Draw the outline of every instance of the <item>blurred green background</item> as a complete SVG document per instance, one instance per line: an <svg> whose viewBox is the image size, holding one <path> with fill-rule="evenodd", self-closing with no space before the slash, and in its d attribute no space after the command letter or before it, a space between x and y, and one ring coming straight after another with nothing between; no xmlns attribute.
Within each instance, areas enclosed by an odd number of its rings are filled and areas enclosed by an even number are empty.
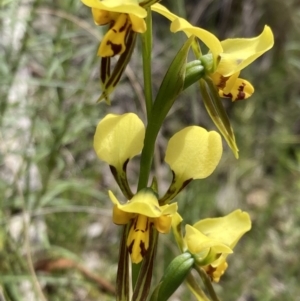
<svg viewBox="0 0 300 301"><path fill-rule="evenodd" d="M111 290L116 274L120 228L112 224L110 217L111 204L107 196L108 189L120 194L107 166L96 158L92 146L95 127L101 118L108 112L122 113L130 111L137 112L144 120L140 42L113 98L112 106L94 103L100 94L99 75L100 59L95 55L102 36L102 29L94 25L89 9L83 6L79 0L49 1L2 0L0 14L0 264L0 300L14 301L57 300L65 301L74 300L114 300ZM253 301L284 300L300 300L300 266L299 262L300 234L300 8L298 0L243 0L170 1L161 2L180 16L187 17L190 22L210 30L221 39L229 37L250 37L258 35L266 23L272 27L275 38L275 47L242 72L242 76L252 82L256 90L251 99L232 104L229 100L223 100L235 131L240 152L240 159L236 161L227 146L218 169L207 179L192 182L178 197L181 213L190 224L204 217L222 216L237 208L250 212L254 228L242 239L229 259L229 268L215 288L221 300ZM161 192L166 189L171 178L170 170L162 163L167 141L172 134L186 125L195 124L215 129L202 106L197 86L187 89L176 102L169 115L159 138L155 163ZM170 62L184 41L184 35L169 33L169 22L154 14L153 79L156 92ZM178 251L171 234L160 237L155 282L162 274L163 268ZM133 188L136 184L138 173L138 157L129 163L129 177ZM171 300L195 300L183 284Z"/></svg>

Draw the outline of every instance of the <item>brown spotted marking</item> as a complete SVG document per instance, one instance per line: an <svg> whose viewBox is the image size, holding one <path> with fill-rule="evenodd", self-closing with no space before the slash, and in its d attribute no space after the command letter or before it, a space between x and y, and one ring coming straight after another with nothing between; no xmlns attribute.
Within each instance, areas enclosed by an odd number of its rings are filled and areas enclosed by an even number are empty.
<svg viewBox="0 0 300 301"><path fill-rule="evenodd" d="M246 95L244 91L244 89L246 85L245 83L241 83L243 84L239 86L237 96L236 94L236 98L235 96L234 98L232 93L227 93L229 94L222 93L223 97L227 97L230 98L235 101L237 100L241 100L245 99Z"/></svg>
<svg viewBox="0 0 300 301"><path fill-rule="evenodd" d="M134 224L132 226L134 230L134 232L139 232L144 233L148 231L150 226L150 222L148 218L147 217L146 223L144 228L137 228L138 217L134 220ZM140 253L143 258L146 254L147 250L145 244L146 243L142 240L141 239L139 243ZM135 240L134 238L128 247L128 250L131 255L132 253L133 247L135 244ZM152 226L152 223L151 224Z"/></svg>
<svg viewBox="0 0 300 301"><path fill-rule="evenodd" d="M230 77L225 77L221 75L220 77L220 81L218 85L216 86L220 89L223 90L225 88L226 84L226 83Z"/></svg>

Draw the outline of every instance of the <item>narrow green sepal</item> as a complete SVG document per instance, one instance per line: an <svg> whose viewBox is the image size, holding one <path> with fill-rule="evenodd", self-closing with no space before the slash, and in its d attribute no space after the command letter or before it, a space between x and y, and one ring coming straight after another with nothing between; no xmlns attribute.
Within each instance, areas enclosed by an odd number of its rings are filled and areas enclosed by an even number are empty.
<svg viewBox="0 0 300 301"><path fill-rule="evenodd" d="M196 59L200 59L200 58L202 55L201 49L199 43L198 39L195 36L194 38L191 46L194 54L196 58Z"/></svg>
<svg viewBox="0 0 300 301"><path fill-rule="evenodd" d="M233 152L235 157L237 158L239 157L238 152L238 148L236 142L234 133L230 123L230 121L224 108L215 86L212 81L209 77L205 77L199 81L200 89L204 104L207 111L212 120L223 136L229 146Z"/></svg>
<svg viewBox="0 0 300 301"><path fill-rule="evenodd" d="M150 186L151 188L155 193L158 198L158 185L156 177L153 177L153 178L152 182Z"/></svg>
<svg viewBox="0 0 300 301"><path fill-rule="evenodd" d="M160 301L164 301L168 300L171 295L175 292L180 285L185 279L189 273L194 263L194 259L190 253L186 252L174 258L167 268L159 284L154 291L150 300L153 301L155 300Z"/></svg>
<svg viewBox="0 0 300 301"><path fill-rule="evenodd" d="M126 48L125 52L121 54L113 70L112 74L110 74L110 60L108 61L102 58L102 63L100 71L100 81L102 90L102 93L96 102L100 102L104 99L109 106L110 104L110 100L109 96L114 90L119 82L122 75L130 59L133 52L136 40L137 35L138 34L130 30L126 42Z"/></svg>
<svg viewBox="0 0 300 301"><path fill-rule="evenodd" d="M114 166L110 165L110 168L111 172L119 186L124 196L129 200L133 197L133 194L130 187L128 183L126 171L127 164L129 160L127 160L124 164L122 170L117 170Z"/></svg>
<svg viewBox="0 0 300 301"><path fill-rule="evenodd" d="M171 184L170 185L170 186L163 197L159 199L159 203L161 206L169 203L188 185L193 179L191 178L183 182L178 183L176 180L176 177L173 172L173 179Z"/></svg>
<svg viewBox="0 0 300 301"><path fill-rule="evenodd" d="M194 267L195 269L198 273L202 280L204 285L206 288L210 296L212 301L220 301L216 294L216 291L215 293L214 288L211 282L211 280L205 271L200 267L196 265Z"/></svg>
<svg viewBox="0 0 300 301"><path fill-rule="evenodd" d="M196 60L193 61L186 64L186 72L184 81L184 85L183 90L187 89L188 87L197 82L205 75L205 71L204 67L201 62L202 61Z"/></svg>
<svg viewBox="0 0 300 301"><path fill-rule="evenodd" d="M119 258L117 275L116 286L116 300L119 301L129 301L130 295L130 287L129 282L130 284L129 275L129 256L127 246L126 244L128 232L130 227L130 224L128 224L124 226L122 237L120 244Z"/></svg>

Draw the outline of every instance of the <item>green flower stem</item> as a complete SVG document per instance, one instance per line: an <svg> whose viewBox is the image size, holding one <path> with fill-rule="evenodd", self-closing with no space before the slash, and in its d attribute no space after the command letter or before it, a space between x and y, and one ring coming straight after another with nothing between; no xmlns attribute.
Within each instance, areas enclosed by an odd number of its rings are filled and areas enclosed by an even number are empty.
<svg viewBox="0 0 300 301"><path fill-rule="evenodd" d="M220 301L215 292L210 279L206 273L202 268L195 264L194 267L200 276L206 288L207 289L212 300L213 301Z"/></svg>
<svg viewBox="0 0 300 301"><path fill-rule="evenodd" d="M151 112L153 102L152 97L152 70L151 65L152 43L152 17L151 10L148 6L147 11L146 24L147 28L146 32L141 35L142 39L142 51L143 67L144 85L144 89L146 105L147 115L148 120Z"/></svg>
<svg viewBox="0 0 300 301"><path fill-rule="evenodd" d="M142 52L143 66L144 88L145 100L146 104L147 118L149 120L152 108L153 103L152 88L152 70L151 66L152 44L152 12L149 6L147 9L147 16L145 20L147 28L145 33L141 34L142 40ZM143 188L147 187L148 177L149 177L150 167L148 172L141 172L139 178L138 191ZM141 266L141 264L132 264L132 286L135 287L136 282L138 278ZM154 149L154 145L153 148L145 150L145 146L142 152L146 152L145 157L151 167L153 157ZM141 167L141 171L145 169ZM155 138L154 141L155 144Z"/></svg>
<svg viewBox="0 0 300 301"><path fill-rule="evenodd" d="M210 301L202 290L199 286L199 285L195 280L192 274L193 273L188 273L190 274L186 277L186 281L189 288L193 294L194 294L198 301Z"/></svg>

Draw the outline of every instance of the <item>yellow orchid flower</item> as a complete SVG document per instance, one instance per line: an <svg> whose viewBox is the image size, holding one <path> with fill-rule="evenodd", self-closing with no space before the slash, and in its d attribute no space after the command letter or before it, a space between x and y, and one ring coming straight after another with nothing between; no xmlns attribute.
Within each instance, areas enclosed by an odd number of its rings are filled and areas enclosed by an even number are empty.
<svg viewBox="0 0 300 301"><path fill-rule="evenodd" d="M120 225L124 225L131 222L131 226L127 240L127 246L133 263L137 263L141 262L149 247L149 237L151 226L155 227L158 232L163 233L168 233L170 230L172 222L172 217L177 211L177 203L170 204L172 205L159 206L158 199L151 188L145 188L140 191L124 204L120 203L111 191L109 191L109 196L114 205L113 212L113 223Z"/></svg>
<svg viewBox="0 0 300 301"><path fill-rule="evenodd" d="M145 128L143 123L135 113L127 113L122 115L110 114L106 115L99 123L96 129L94 140L94 148L97 155L100 159L106 162L111 166L115 167L116 171L122 172L124 169L124 164L127 164L128 160L140 153L143 147L143 143L145 134Z"/></svg>
<svg viewBox="0 0 300 301"><path fill-rule="evenodd" d="M214 282L218 282L228 266L226 259L242 236L251 229L251 221L248 213L236 210L226 216L217 218L207 218L196 223L192 226L186 224L186 232L183 238L178 233L178 227L182 220L178 213L174 217L172 226L175 232L175 236L183 251L187 250L194 255L197 264L202 267Z"/></svg>
<svg viewBox="0 0 300 301"><path fill-rule="evenodd" d="M160 4L154 4L151 9L158 12L163 15L171 21L171 31L174 32L183 31L189 36L194 35L202 41L208 48L210 50L209 55L212 56L212 65L207 68L207 73L212 79L215 85L218 89L221 97L227 97L232 99L233 101L248 98L253 94L254 90L253 86L247 81L239 77L239 72L267 51L273 47L274 41L273 34L269 26L265 26L263 32L258 36L254 38L242 39L243 38L233 39L228 39L221 42L211 33L203 29L194 26L184 19L180 18L173 14Z"/></svg>
<svg viewBox="0 0 300 301"><path fill-rule="evenodd" d="M95 23L98 25L102 25L109 24L110 27L108 31L105 35L98 49L98 56L105 57L110 57L122 54L126 49L125 45L126 39L130 30L138 33L142 33L146 31L146 25L144 19L147 14L146 10L140 6L138 0L105 0L101 1L97 0L81 0L84 4L92 9L93 18Z"/></svg>
<svg viewBox="0 0 300 301"><path fill-rule="evenodd" d="M166 200L170 201L174 197L193 179L202 179L207 177L214 171L222 156L222 144L221 137L217 132L213 131L208 132L206 129L196 126L189 126L178 132L169 140L166 151L165 162L168 163L174 175L173 181L168 191L161 201L163 204Z"/></svg>

